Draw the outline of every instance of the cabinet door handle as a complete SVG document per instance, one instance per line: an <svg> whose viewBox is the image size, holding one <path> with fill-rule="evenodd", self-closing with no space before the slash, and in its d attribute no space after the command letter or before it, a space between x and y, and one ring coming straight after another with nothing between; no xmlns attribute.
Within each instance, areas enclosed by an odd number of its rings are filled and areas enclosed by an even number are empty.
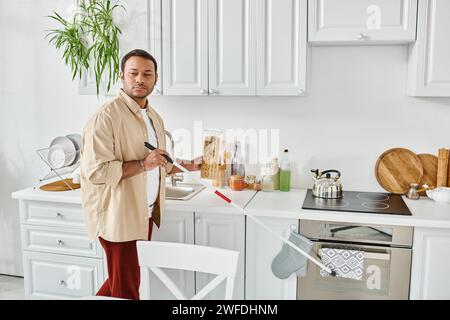
<svg viewBox="0 0 450 320"><path fill-rule="evenodd" d="M217 91L213 89L210 89L209 92L209 94L214 95L218 94L217 93Z"/></svg>
<svg viewBox="0 0 450 320"><path fill-rule="evenodd" d="M367 37L368 36L362 33L359 33L356 38L359 40L365 40Z"/></svg>
<svg viewBox="0 0 450 320"><path fill-rule="evenodd" d="M67 286L66 285L66 284L65 280L60 280L59 285L63 287Z"/></svg>
<svg viewBox="0 0 450 320"><path fill-rule="evenodd" d="M63 218L63 215L59 212L57 212L56 215L57 218Z"/></svg>
<svg viewBox="0 0 450 320"><path fill-rule="evenodd" d="M195 219L196 224L197 223L200 223L201 221L201 219L199 217Z"/></svg>
<svg viewBox="0 0 450 320"><path fill-rule="evenodd" d="M59 246L63 246L64 245L64 241L60 240L58 240L57 243Z"/></svg>
<svg viewBox="0 0 450 320"><path fill-rule="evenodd" d="M200 91L201 95L207 95L208 94L207 90L203 89L201 90Z"/></svg>

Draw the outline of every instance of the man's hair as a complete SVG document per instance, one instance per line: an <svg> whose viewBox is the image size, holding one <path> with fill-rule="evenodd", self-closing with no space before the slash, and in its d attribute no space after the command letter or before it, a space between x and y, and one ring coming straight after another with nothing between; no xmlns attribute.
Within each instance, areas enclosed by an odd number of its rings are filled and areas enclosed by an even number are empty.
<svg viewBox="0 0 450 320"><path fill-rule="evenodd" d="M156 60L151 54L144 50L140 49L135 49L131 51L124 55L121 61L121 70L123 73L125 65L125 64L128 59L134 56L138 56L148 60L150 60L154 63L155 69L155 74L157 71L157 64Z"/></svg>

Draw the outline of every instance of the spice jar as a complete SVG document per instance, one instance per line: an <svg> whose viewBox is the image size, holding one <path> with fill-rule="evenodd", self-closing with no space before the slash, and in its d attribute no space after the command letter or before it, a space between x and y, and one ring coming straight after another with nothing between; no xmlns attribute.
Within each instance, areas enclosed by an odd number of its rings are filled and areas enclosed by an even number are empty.
<svg viewBox="0 0 450 320"><path fill-rule="evenodd" d="M253 190L254 189L254 185L256 177L255 175L248 175L246 181L246 187L251 190Z"/></svg>
<svg viewBox="0 0 450 320"><path fill-rule="evenodd" d="M253 190L257 191L261 191L261 181L259 180L255 180L254 186Z"/></svg>
<svg viewBox="0 0 450 320"><path fill-rule="evenodd" d="M244 189L245 187L244 177L239 175L232 175L230 179L230 186L231 190L236 191L240 191Z"/></svg>

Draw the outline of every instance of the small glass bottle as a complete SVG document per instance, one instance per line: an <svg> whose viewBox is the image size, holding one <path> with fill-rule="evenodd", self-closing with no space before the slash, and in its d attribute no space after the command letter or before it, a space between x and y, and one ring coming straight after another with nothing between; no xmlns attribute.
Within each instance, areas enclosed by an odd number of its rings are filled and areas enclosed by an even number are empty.
<svg viewBox="0 0 450 320"><path fill-rule="evenodd" d="M274 177L273 176L274 182L274 189L276 190L280 190L280 169L278 161L278 158L274 158L272 159L271 168L271 173Z"/></svg>
<svg viewBox="0 0 450 320"><path fill-rule="evenodd" d="M236 142L235 144L235 148L234 153L231 164L231 175L238 175L244 177L245 177L245 169L244 160L241 151L241 147L240 142Z"/></svg>
<svg viewBox="0 0 450 320"><path fill-rule="evenodd" d="M275 183L273 177L273 175L265 175L262 180L261 190L263 191L270 192L275 190Z"/></svg>
<svg viewBox="0 0 450 320"><path fill-rule="evenodd" d="M267 163L263 169L261 173L262 173L261 190L264 191L273 191L275 190L275 186L274 177L272 169L272 165L271 163Z"/></svg>

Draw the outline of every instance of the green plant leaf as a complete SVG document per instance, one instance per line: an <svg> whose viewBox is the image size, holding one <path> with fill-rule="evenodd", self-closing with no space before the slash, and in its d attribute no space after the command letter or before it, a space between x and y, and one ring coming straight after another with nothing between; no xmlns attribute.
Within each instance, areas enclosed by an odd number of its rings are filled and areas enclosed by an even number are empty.
<svg viewBox="0 0 450 320"><path fill-rule="evenodd" d="M81 77L92 69L95 76L97 96L99 95L101 84L104 76L106 76L105 84L108 91L117 80L119 76L119 54L120 50L119 37L121 30L114 23L112 17L113 10L121 9L126 10L124 6L116 3L112 6L110 0L80 0L78 7L78 12L71 21L68 21L55 11L48 17L54 20L60 24L61 28L48 31L46 38L49 38L49 44L54 45L57 50L62 50L64 63L71 69L73 81L77 75ZM92 44L88 43L87 39L92 40Z"/></svg>

